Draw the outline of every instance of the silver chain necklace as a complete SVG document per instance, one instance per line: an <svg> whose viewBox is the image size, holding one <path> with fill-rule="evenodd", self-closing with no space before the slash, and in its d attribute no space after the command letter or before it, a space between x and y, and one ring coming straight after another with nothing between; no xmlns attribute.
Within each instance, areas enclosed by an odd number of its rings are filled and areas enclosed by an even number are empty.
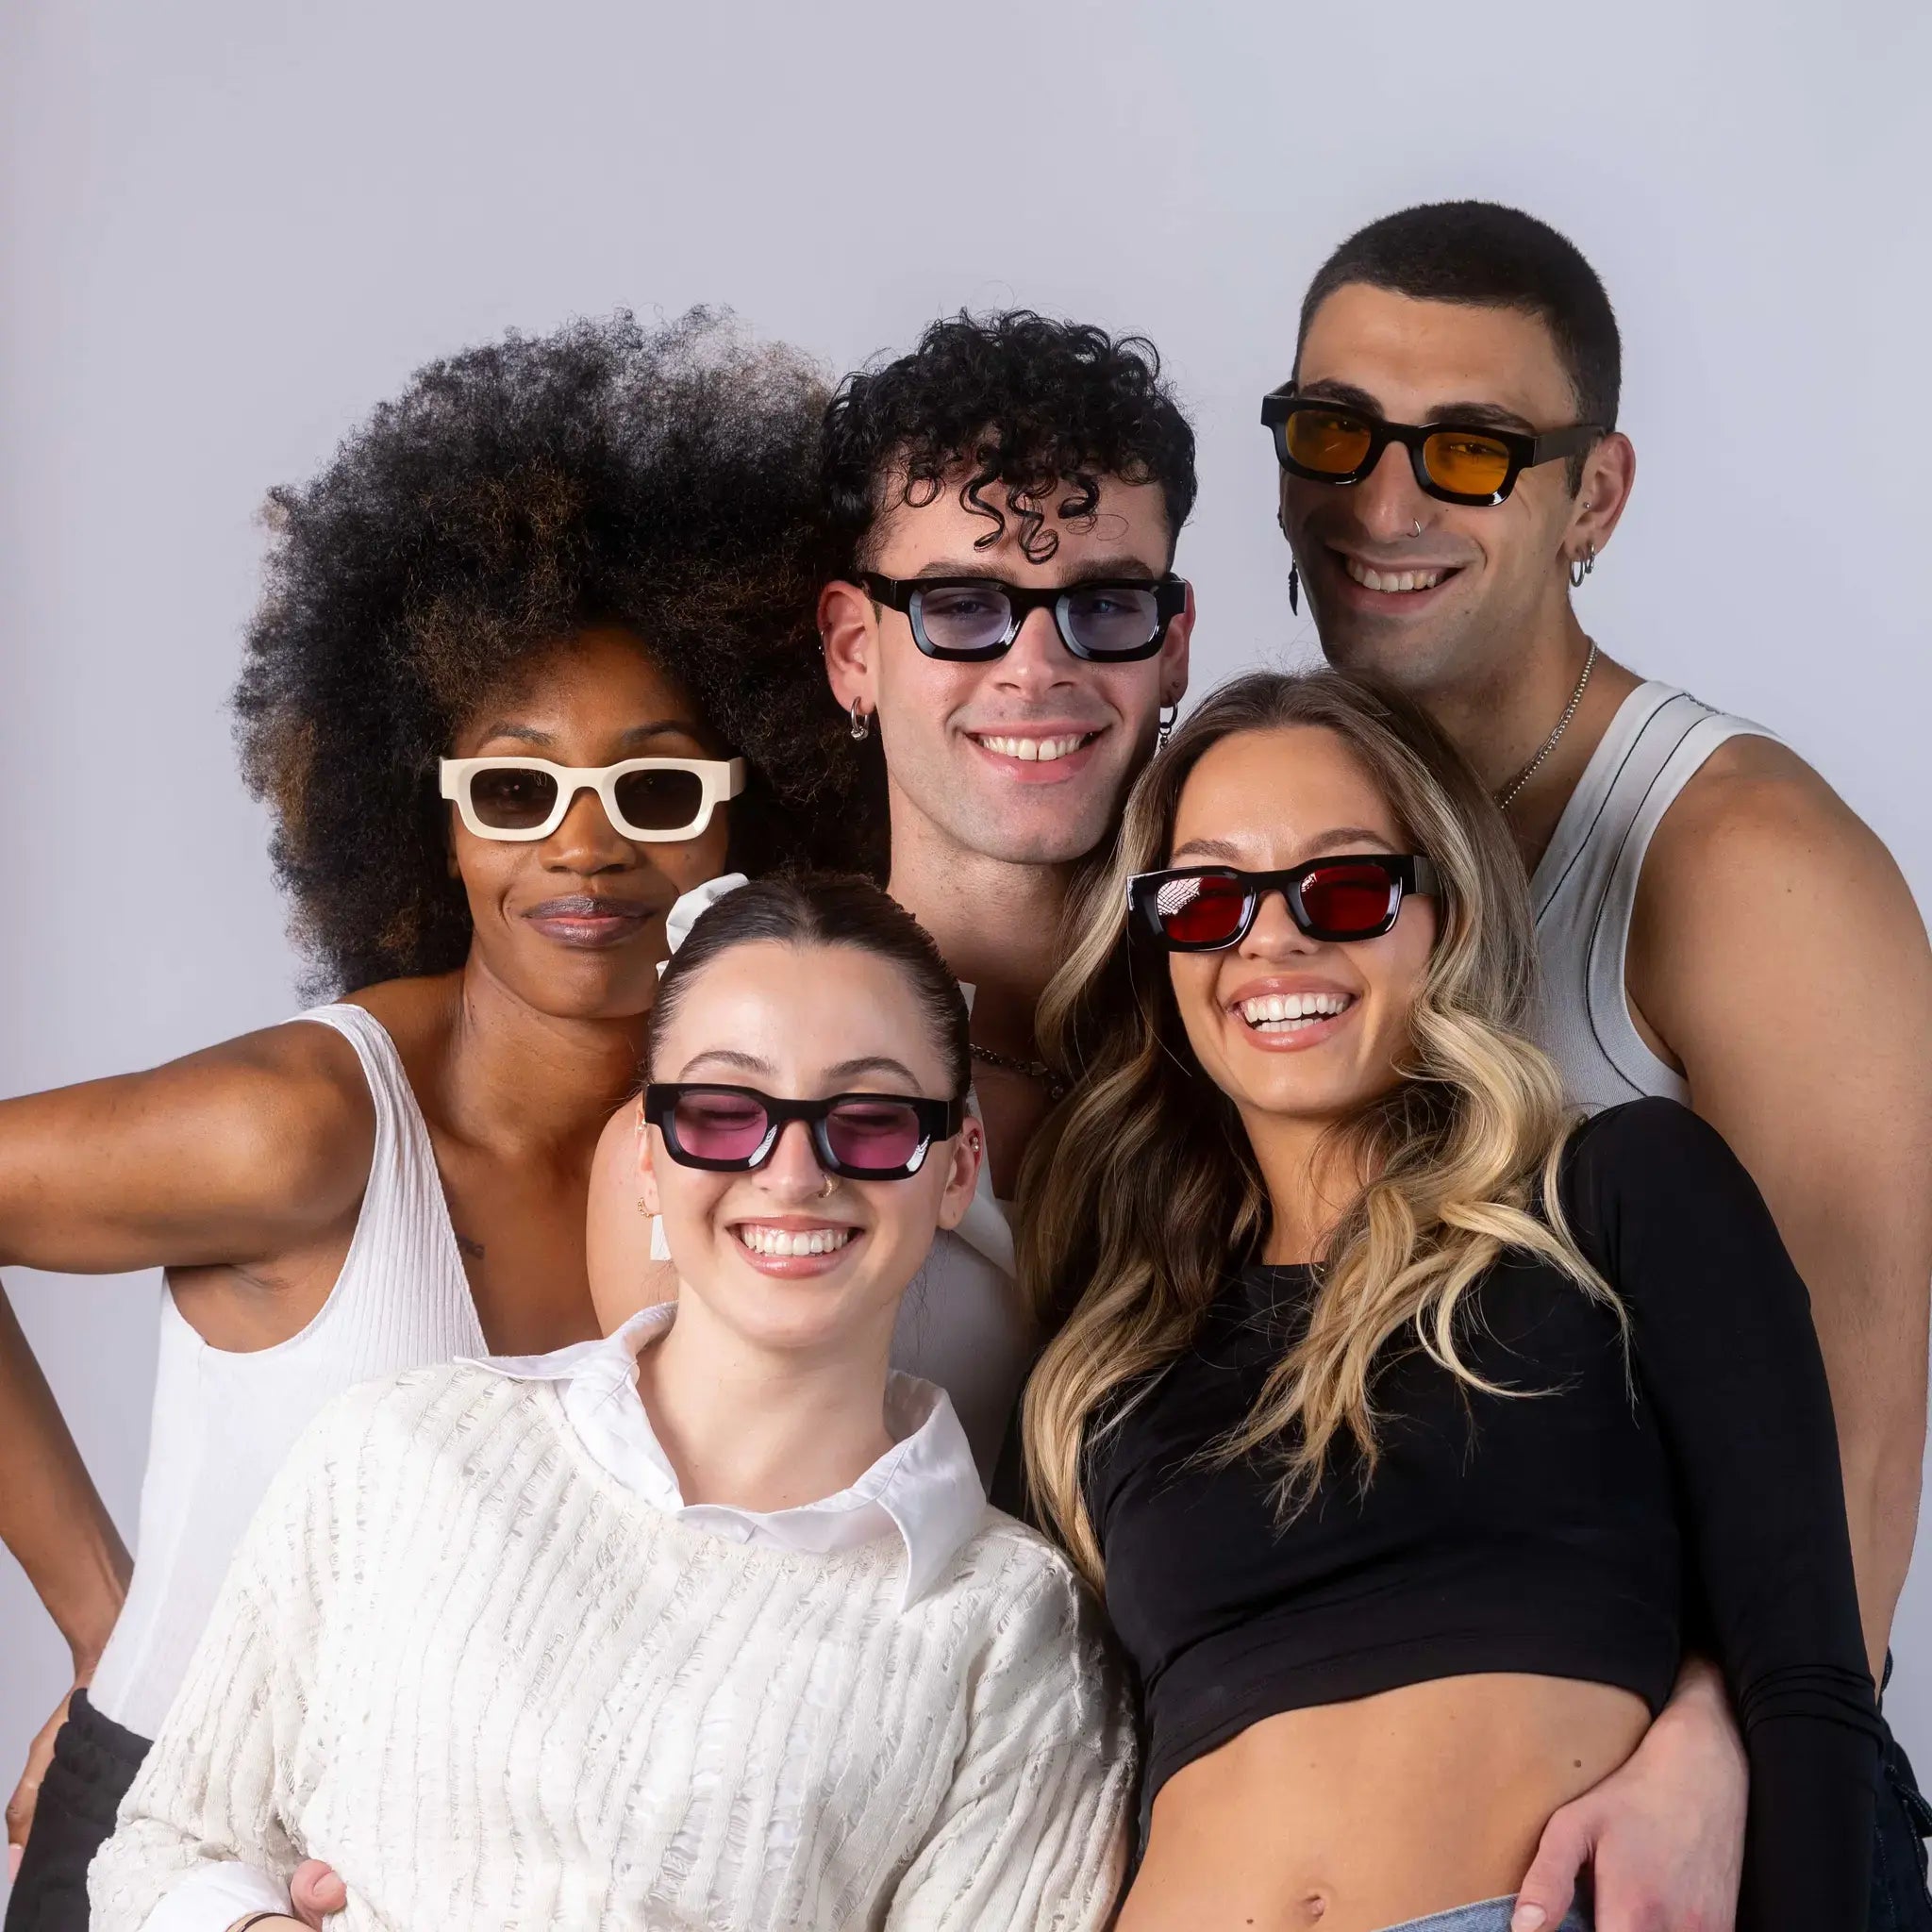
<svg viewBox="0 0 1932 1932"><path fill-rule="evenodd" d="M1046 1088L1050 1103L1056 1103L1067 1093L1066 1086L1043 1061L1008 1056L974 1042L969 1042L972 1058L987 1064L1042 1083Z"/></svg>
<svg viewBox="0 0 1932 1932"><path fill-rule="evenodd" d="M1592 638L1582 673L1562 716L1547 740L1505 792L1498 794L1496 801L1499 810L1507 813L1512 804L1558 742L1572 721L1583 696L1598 655L1597 645Z"/></svg>

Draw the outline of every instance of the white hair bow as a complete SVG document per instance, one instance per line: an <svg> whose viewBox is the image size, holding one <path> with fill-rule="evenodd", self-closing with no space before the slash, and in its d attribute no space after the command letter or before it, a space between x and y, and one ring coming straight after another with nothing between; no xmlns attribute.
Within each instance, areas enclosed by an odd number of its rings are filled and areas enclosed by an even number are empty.
<svg viewBox="0 0 1932 1932"><path fill-rule="evenodd" d="M681 946L698 918L720 898L748 883L748 877L741 873L728 873L704 882L677 898L667 915L666 929L668 952L674 955ZM669 961L668 958L656 968L660 978Z"/></svg>

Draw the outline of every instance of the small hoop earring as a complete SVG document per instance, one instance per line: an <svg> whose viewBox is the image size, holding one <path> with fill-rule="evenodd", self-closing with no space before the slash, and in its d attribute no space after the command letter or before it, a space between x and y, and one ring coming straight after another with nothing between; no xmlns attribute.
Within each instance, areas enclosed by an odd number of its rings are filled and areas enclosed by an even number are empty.
<svg viewBox="0 0 1932 1932"><path fill-rule="evenodd" d="M1570 580L1573 588L1579 588L1593 570L1594 545L1593 541L1587 542L1585 556L1579 560L1573 560L1570 567Z"/></svg>
<svg viewBox="0 0 1932 1932"><path fill-rule="evenodd" d="M850 708L850 736L854 741L863 741L870 736L870 728L867 716L861 708L860 701L855 697Z"/></svg>
<svg viewBox="0 0 1932 1932"><path fill-rule="evenodd" d="M1177 704L1160 706L1156 739L1157 753L1165 747L1171 735L1177 718L1178 708Z"/></svg>

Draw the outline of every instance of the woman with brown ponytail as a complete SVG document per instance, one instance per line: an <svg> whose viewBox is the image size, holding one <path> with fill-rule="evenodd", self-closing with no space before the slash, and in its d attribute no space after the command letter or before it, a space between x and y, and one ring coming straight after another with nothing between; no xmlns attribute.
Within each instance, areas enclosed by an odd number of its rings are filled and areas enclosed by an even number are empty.
<svg viewBox="0 0 1932 1932"><path fill-rule="evenodd" d="M1032 1150L1023 1208L1022 1273L1057 1332L1025 1397L1028 1464L1037 1498L1107 1602L1144 1696L1143 1855L1120 1932L1206 1932L1250 1925L1531 1932L1550 1915L1515 1897L1550 1816L1631 1757L1693 1643L1720 1665L1746 1740L1751 1786L1739 1927L1757 1932L1864 1923L1877 1729L1857 1618L1830 1403L1803 1287L1750 1180L1715 1133L1675 1104L1647 1099L1575 1124L1551 1065L1524 1035L1534 951L1523 874L1497 814L1452 747L1407 703L1324 674L1247 676L1209 699L1180 729L1132 793L1116 865L1091 891L1074 950L1047 995L1041 1038L1084 1077Z"/></svg>

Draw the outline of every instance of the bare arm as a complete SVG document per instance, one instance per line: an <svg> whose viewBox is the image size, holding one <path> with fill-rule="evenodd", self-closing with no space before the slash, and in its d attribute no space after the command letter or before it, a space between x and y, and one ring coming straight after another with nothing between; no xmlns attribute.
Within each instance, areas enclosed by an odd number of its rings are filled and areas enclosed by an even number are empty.
<svg viewBox="0 0 1932 1932"><path fill-rule="evenodd" d="M1726 745L1667 813L1646 859L1625 975L1634 1009L1685 1070L1693 1108L1723 1133L1759 1186L1809 1293L1836 1411L1862 1621L1875 1678L1912 1551L1925 1430L1928 1298L1932 1251L1932 951L1906 884L1882 844L1792 753L1763 740Z"/></svg>
<svg viewBox="0 0 1932 1932"><path fill-rule="evenodd" d="M350 1049L322 1027L275 1028L148 1072L0 1103L0 1260L75 1274L227 1263L270 1291L291 1279L283 1264L356 1211L373 1143L373 1111ZM8 1304L0 1293L0 1540L19 1561L74 1652L76 1682L85 1681L120 1609L128 1559ZM23 1839L33 1792L25 1789L8 1814L10 1835ZM293 1306L272 1310L293 1329L307 1315Z"/></svg>

